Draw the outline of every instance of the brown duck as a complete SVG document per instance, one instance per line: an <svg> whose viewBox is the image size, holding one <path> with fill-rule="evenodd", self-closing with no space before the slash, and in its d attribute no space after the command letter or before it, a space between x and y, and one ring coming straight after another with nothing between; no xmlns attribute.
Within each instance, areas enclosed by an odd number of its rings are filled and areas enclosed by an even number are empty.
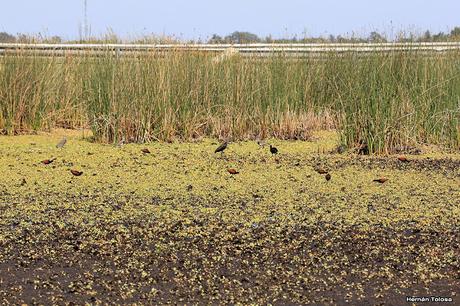
<svg viewBox="0 0 460 306"><path fill-rule="evenodd" d="M84 171L74 170L73 169L69 171L75 176L80 176L84 173L82 172Z"/></svg>
<svg viewBox="0 0 460 306"><path fill-rule="evenodd" d="M240 173L238 171L232 168L230 168L226 170L231 174L234 175Z"/></svg>
<svg viewBox="0 0 460 306"><path fill-rule="evenodd" d="M56 157L53 158L49 159L48 159L41 161L42 164L47 165L51 164L52 162L56 160Z"/></svg>
<svg viewBox="0 0 460 306"><path fill-rule="evenodd" d="M320 174L327 174L328 172L329 171L323 168L316 168L315 171Z"/></svg>
<svg viewBox="0 0 460 306"><path fill-rule="evenodd" d="M407 157L403 156L399 156L398 159L398 160L402 162L407 163L409 162L409 159Z"/></svg>

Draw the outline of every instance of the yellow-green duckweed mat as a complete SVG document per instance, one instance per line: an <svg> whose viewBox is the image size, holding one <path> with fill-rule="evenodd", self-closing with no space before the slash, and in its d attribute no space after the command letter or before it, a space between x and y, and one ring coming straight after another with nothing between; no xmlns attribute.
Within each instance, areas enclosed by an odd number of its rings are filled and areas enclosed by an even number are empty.
<svg viewBox="0 0 460 306"><path fill-rule="evenodd" d="M62 149L54 147L63 135L44 135L0 137L0 299L6 303L83 303L149 304L178 303L307 304L342 303L348 301L359 305L385 303L404 304L406 295L439 295L459 301L460 271L460 154L427 153L419 155L405 155L410 162L402 162L395 156L375 157L331 153L338 139L333 132L321 132L313 142L267 141L278 148L279 154L271 155L268 146L261 147L255 142L230 143L223 154L213 152L219 143L213 140L205 140L195 143L178 143L128 144L121 147L91 143L73 132ZM331 179L327 181L319 168L329 172ZM71 170L83 171L81 176L72 175ZM228 172L229 167L240 173L233 175ZM52 158L56 159L47 165L41 162ZM387 178L383 184L373 180Z"/></svg>

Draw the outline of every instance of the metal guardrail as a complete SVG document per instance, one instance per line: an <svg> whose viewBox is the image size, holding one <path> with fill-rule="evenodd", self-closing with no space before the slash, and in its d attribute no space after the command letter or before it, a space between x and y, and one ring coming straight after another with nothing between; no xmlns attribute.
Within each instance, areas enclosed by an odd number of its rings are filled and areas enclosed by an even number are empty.
<svg viewBox="0 0 460 306"><path fill-rule="evenodd" d="M90 52L96 53L107 52L113 52L116 54L129 54L141 52L162 51L160 52L179 51L196 51L220 53L231 50L244 56L257 55L261 56L274 54L301 55L307 56L312 54L360 52L361 53L384 52L399 52L412 51L432 53L433 52L444 52L460 50L460 42L422 42L420 43L309 43L287 44L269 44L265 43L249 44L28 44L6 43L0 44L0 55L8 53L22 52L31 54L50 55L58 55L77 54L81 55Z"/></svg>

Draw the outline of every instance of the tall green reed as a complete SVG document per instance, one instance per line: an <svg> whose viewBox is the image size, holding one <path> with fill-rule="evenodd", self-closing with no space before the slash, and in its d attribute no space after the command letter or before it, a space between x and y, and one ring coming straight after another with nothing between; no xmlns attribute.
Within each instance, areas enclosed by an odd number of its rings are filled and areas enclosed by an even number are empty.
<svg viewBox="0 0 460 306"><path fill-rule="evenodd" d="M162 53L153 51L142 55L120 56L109 52L95 56L67 56L62 58L26 56L19 51L15 54L0 57L0 129L9 134L58 126L71 127L90 127L98 141L116 142L123 138L129 141L140 141L188 139L204 136L239 139L271 136L288 139L308 139L313 129L340 128L343 143L350 147L365 140L372 152L388 152L398 147L423 143L434 143L459 148L460 54L456 52L445 54L422 54L414 52L381 53L369 55L354 53L341 54L333 53L325 56L295 59L282 55L266 58L243 58L237 55L223 60L216 60L215 55L200 52L190 53L178 52Z"/></svg>

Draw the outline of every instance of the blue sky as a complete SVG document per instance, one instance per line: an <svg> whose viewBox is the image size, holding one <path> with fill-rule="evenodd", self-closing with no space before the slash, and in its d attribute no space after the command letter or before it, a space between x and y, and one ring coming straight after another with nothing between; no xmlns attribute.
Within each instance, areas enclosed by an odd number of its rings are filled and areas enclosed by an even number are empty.
<svg viewBox="0 0 460 306"><path fill-rule="evenodd" d="M285 0L281 1L243 0L222 1L200 0L166 0L162 1L144 0L88 0L88 15L92 35L99 36L110 29L123 37L135 37L152 33L173 35L187 39L205 38L214 33L224 35L236 30L253 32L263 37L269 34L279 37L308 34L309 36L347 34L367 35L370 31L378 30L391 35L402 30L416 32L421 32L426 29L436 32L441 31L448 32L453 26L460 26L460 0L388 0L384 1L358 0ZM0 18L0 31L5 31L13 34L22 33L36 34L41 33L47 36L58 35L68 39L79 38L79 28L83 23L83 0L6 0L1 3Z"/></svg>

